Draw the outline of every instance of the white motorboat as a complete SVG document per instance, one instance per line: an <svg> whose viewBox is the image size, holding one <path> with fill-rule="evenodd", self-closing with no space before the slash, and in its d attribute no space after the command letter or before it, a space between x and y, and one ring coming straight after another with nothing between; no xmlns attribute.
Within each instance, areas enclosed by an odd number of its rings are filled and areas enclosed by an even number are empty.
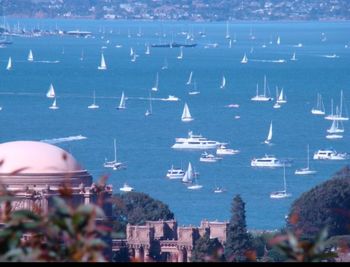
<svg viewBox="0 0 350 267"><path fill-rule="evenodd" d="M210 154L206 152L203 152L200 158L201 163L202 162L210 162L208 163L217 162L219 160L223 159L222 158L214 156L213 154Z"/></svg>
<svg viewBox="0 0 350 267"><path fill-rule="evenodd" d="M166 177L170 179L182 179L184 177L185 173L185 171L181 168L174 168L174 167L172 164L171 169L170 168L167 172Z"/></svg>
<svg viewBox="0 0 350 267"><path fill-rule="evenodd" d="M339 153L335 151L335 150L331 148L332 149L321 149L315 152L314 151L313 159L316 160L345 160L349 158L349 157L348 153Z"/></svg>
<svg viewBox="0 0 350 267"><path fill-rule="evenodd" d="M122 187L118 190L125 192L130 192L134 190L134 188L130 186L126 183L124 183L123 187Z"/></svg>
<svg viewBox="0 0 350 267"><path fill-rule="evenodd" d="M225 145L221 145L217 148L216 153L218 155L232 155L236 154L240 152L241 151L227 148L226 147Z"/></svg>
<svg viewBox="0 0 350 267"><path fill-rule="evenodd" d="M177 97L173 95L168 95L168 97L166 98L161 99L164 101L177 101L181 100Z"/></svg>
<svg viewBox="0 0 350 267"><path fill-rule="evenodd" d="M276 158L275 156L271 155L265 155L264 157L260 158L255 158L251 160L251 166L254 167L267 167L271 168L280 167L288 167L292 164L288 161L283 161Z"/></svg>
<svg viewBox="0 0 350 267"><path fill-rule="evenodd" d="M187 138L176 138L175 141L176 141L172 148L177 149L214 149L223 144L223 143L216 141L209 140L201 135L196 135L191 131L189 131L188 136Z"/></svg>
<svg viewBox="0 0 350 267"><path fill-rule="evenodd" d="M222 187L218 186L216 186L213 191L215 193L223 193L227 191Z"/></svg>

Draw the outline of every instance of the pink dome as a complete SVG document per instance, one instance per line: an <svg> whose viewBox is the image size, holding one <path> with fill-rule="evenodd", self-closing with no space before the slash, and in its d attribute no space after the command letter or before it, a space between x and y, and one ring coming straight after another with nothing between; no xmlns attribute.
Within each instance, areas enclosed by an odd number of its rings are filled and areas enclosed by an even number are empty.
<svg viewBox="0 0 350 267"><path fill-rule="evenodd" d="M78 163L73 156L64 150L56 146L42 142L34 141L15 141L0 144L0 173L5 174L15 173L22 174L27 174L66 173L79 172L83 171Z"/></svg>

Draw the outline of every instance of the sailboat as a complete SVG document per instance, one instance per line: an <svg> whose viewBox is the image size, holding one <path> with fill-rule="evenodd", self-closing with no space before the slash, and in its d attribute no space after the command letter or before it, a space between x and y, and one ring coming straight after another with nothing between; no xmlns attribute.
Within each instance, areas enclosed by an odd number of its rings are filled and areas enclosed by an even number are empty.
<svg viewBox="0 0 350 267"><path fill-rule="evenodd" d="M324 115L325 113L325 109L324 104L322 99L322 95L318 93L317 96L317 102L316 107L311 110L311 113L315 115Z"/></svg>
<svg viewBox="0 0 350 267"><path fill-rule="evenodd" d="M124 163L120 162L117 161L116 146L116 139L114 139L114 160L112 161L107 161L107 159L106 158L103 166L107 168L113 168L111 169L116 170L121 169L126 167Z"/></svg>
<svg viewBox="0 0 350 267"><path fill-rule="evenodd" d="M183 59L183 48L181 45L180 49L180 53L178 57L177 55L177 59Z"/></svg>
<svg viewBox="0 0 350 267"><path fill-rule="evenodd" d="M188 181L189 185L186 187L190 190L197 190L202 188L203 186L199 184L198 185L197 177L196 173L194 169L192 171L192 167L191 165L191 170L190 175L191 173L191 178L189 182ZM184 178L185 178L187 171L186 172Z"/></svg>
<svg viewBox="0 0 350 267"><path fill-rule="evenodd" d="M283 91L283 88L282 88L278 97L277 102L277 103L282 104L287 102L286 98Z"/></svg>
<svg viewBox="0 0 350 267"><path fill-rule="evenodd" d="M28 61L33 62L34 60L32 50L29 50L29 53L27 59Z"/></svg>
<svg viewBox="0 0 350 267"><path fill-rule="evenodd" d="M344 131L343 125L342 121L337 120L333 120L330 128L326 130L328 131L327 132L332 134L337 133L343 133ZM340 129L339 122L341 123L341 127Z"/></svg>
<svg viewBox="0 0 350 267"><path fill-rule="evenodd" d="M98 70L106 70L107 68L104 57L103 52L101 55L101 59L100 66L98 66Z"/></svg>
<svg viewBox="0 0 350 267"><path fill-rule="evenodd" d="M79 59L81 60L79 61L83 61L84 59L84 50L82 50L81 53L81 55Z"/></svg>
<svg viewBox="0 0 350 267"><path fill-rule="evenodd" d="M145 116L149 116L153 114L152 106L152 102L151 93L150 91L149 98L149 106L150 104L149 109L146 110L145 115Z"/></svg>
<svg viewBox="0 0 350 267"><path fill-rule="evenodd" d="M284 184L284 190L272 192L270 195L270 198L278 199L282 198L286 198L291 196L291 194L287 193L286 179L285 174L285 166L283 166L284 172L283 176Z"/></svg>
<svg viewBox="0 0 350 267"><path fill-rule="evenodd" d="M267 83L266 74L264 77L264 88L263 95L259 95L259 91L258 84L257 85L256 92L256 96L252 97L251 100L254 101L261 101L259 102L271 101L274 99L272 98L267 96L267 92L268 86L267 88Z"/></svg>
<svg viewBox="0 0 350 267"><path fill-rule="evenodd" d="M56 98L55 98L52 104L49 108L50 109L52 109L55 110L60 108L58 107L57 104Z"/></svg>
<svg viewBox="0 0 350 267"><path fill-rule="evenodd" d="M148 55L150 55L150 46L148 45L147 44L145 54Z"/></svg>
<svg viewBox="0 0 350 267"><path fill-rule="evenodd" d="M185 83L188 85L190 85L192 82L193 71L191 71L187 82Z"/></svg>
<svg viewBox="0 0 350 267"><path fill-rule="evenodd" d="M273 108L277 109L280 108L281 108L280 102L279 104L277 100L276 102L273 106ZM278 100L279 95L278 88L276 85L276 99Z"/></svg>
<svg viewBox="0 0 350 267"><path fill-rule="evenodd" d="M189 122L194 120L191 115L188 107L187 103L185 103L183 111L181 118L182 121L185 122Z"/></svg>
<svg viewBox="0 0 350 267"><path fill-rule="evenodd" d="M296 57L296 53L294 52L290 60L292 61L296 61L297 60Z"/></svg>
<svg viewBox="0 0 350 267"><path fill-rule="evenodd" d="M325 117L325 119L330 120L335 120L348 121L349 119L349 117L344 117L343 114L343 92L341 89L340 98L340 105L339 110L335 113L337 114L333 114L333 107L332 110L332 114Z"/></svg>
<svg viewBox="0 0 350 267"><path fill-rule="evenodd" d="M154 87L152 87L152 91L158 91L159 78L159 74L157 71L156 78L156 79Z"/></svg>
<svg viewBox="0 0 350 267"><path fill-rule="evenodd" d="M226 33L225 37L226 39L230 39L229 28L229 24L227 20L226 25Z"/></svg>
<svg viewBox="0 0 350 267"><path fill-rule="evenodd" d="M9 57L8 62L6 69L7 70L11 70L12 68L12 61L11 57Z"/></svg>
<svg viewBox="0 0 350 267"><path fill-rule="evenodd" d="M98 109L99 107L100 106L96 105L95 100L96 98L95 93L95 89L93 92L93 103L87 107L90 109Z"/></svg>
<svg viewBox="0 0 350 267"><path fill-rule="evenodd" d="M266 144L271 144L272 136L273 133L272 128L273 130L272 125L272 121L271 121L268 134L267 139L263 142Z"/></svg>
<svg viewBox="0 0 350 267"><path fill-rule="evenodd" d="M194 79L193 86L193 90L191 91L189 91L189 95L196 95L200 93L201 92L197 90L197 87L196 82Z"/></svg>
<svg viewBox="0 0 350 267"><path fill-rule="evenodd" d="M280 36L279 35L276 42L278 44L276 45L280 45L281 41Z"/></svg>
<svg viewBox="0 0 350 267"><path fill-rule="evenodd" d="M226 80L224 75L222 78L221 86L220 84L220 89L224 89L226 85Z"/></svg>
<svg viewBox="0 0 350 267"><path fill-rule="evenodd" d="M246 55L246 53L245 53L241 61L242 64L244 64L248 63L248 59Z"/></svg>
<svg viewBox="0 0 350 267"><path fill-rule="evenodd" d="M51 83L47 92L46 95L47 98L55 98L55 91L52 83Z"/></svg>
<svg viewBox="0 0 350 267"><path fill-rule="evenodd" d="M317 173L317 171L315 170L311 170L309 166L309 145L307 145L307 167L305 168L301 168L296 170L295 173L297 175L309 175Z"/></svg>
<svg viewBox="0 0 350 267"><path fill-rule="evenodd" d="M192 182L194 177L194 173L191 162L189 162L188 167L182 179L182 182L185 183L190 183Z"/></svg>
<svg viewBox="0 0 350 267"><path fill-rule="evenodd" d="M124 92L123 90L121 97L119 105L117 108L117 109L122 110L122 109L126 109L126 101L124 93Z"/></svg>
<svg viewBox="0 0 350 267"><path fill-rule="evenodd" d="M168 69L168 63L166 57L164 60L164 63L161 69L163 70Z"/></svg>

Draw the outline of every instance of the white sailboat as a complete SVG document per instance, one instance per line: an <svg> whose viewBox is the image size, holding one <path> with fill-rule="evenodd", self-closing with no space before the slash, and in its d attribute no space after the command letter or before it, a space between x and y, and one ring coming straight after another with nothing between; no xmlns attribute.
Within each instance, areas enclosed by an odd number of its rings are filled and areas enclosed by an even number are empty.
<svg viewBox="0 0 350 267"><path fill-rule="evenodd" d="M292 61L296 61L297 60L296 57L296 53L294 52L290 60Z"/></svg>
<svg viewBox="0 0 350 267"><path fill-rule="evenodd" d="M28 61L33 62L34 60L33 53L31 49L30 48L29 53L27 59Z"/></svg>
<svg viewBox="0 0 350 267"><path fill-rule="evenodd" d="M177 59L183 59L183 48L181 45L180 49L180 53L178 57L177 55Z"/></svg>
<svg viewBox="0 0 350 267"><path fill-rule="evenodd" d="M148 45L147 44L145 54L148 55L150 55L150 46Z"/></svg>
<svg viewBox="0 0 350 267"><path fill-rule="evenodd" d="M96 103L95 89L93 92L93 103L87 107L90 109L98 109L99 107Z"/></svg>
<svg viewBox="0 0 350 267"><path fill-rule="evenodd" d="M58 107L57 104L56 98L55 98L52 104L49 108L50 109L55 110L60 108Z"/></svg>
<svg viewBox="0 0 350 267"><path fill-rule="evenodd" d="M256 94L256 96L252 97L251 100L254 101L258 101L262 102L271 101L274 99L268 96L267 97L267 92L268 86L267 88L267 83L266 74L264 77L264 90L262 95L259 95L259 88L257 83Z"/></svg>
<svg viewBox="0 0 350 267"><path fill-rule="evenodd" d="M11 70L12 68L12 59L13 58L9 57L7 65L6 70Z"/></svg>
<svg viewBox="0 0 350 267"><path fill-rule="evenodd" d="M343 91L341 89L340 98L340 106L336 114L333 114L333 106L332 109L332 113L329 115L325 117L325 119L330 120L335 120L348 121L349 119L350 118L346 116L345 118L343 115L343 99L344 99L343 95Z"/></svg>
<svg viewBox="0 0 350 267"><path fill-rule="evenodd" d="M272 137L273 133L272 121L271 121L269 129L268 135L265 141L263 142L266 144L271 144Z"/></svg>
<svg viewBox="0 0 350 267"><path fill-rule="evenodd" d="M286 97L284 94L283 88L282 88L278 97L277 102L277 103L282 104L286 103L287 102Z"/></svg>
<svg viewBox="0 0 350 267"><path fill-rule="evenodd" d="M281 41L280 36L278 36L277 39L276 43L278 44L276 45L280 45Z"/></svg>
<svg viewBox="0 0 350 267"><path fill-rule="evenodd" d="M189 161L188 167L186 171L184 177L183 175L182 182L185 183L191 183L193 180L194 176L194 172L192 166L192 165Z"/></svg>
<svg viewBox="0 0 350 267"><path fill-rule="evenodd" d="M189 122L194 120L190 113L190 111L188 107L187 103L185 103L183 111L181 118L182 121L185 122Z"/></svg>
<svg viewBox="0 0 350 267"><path fill-rule="evenodd" d="M315 115L324 115L325 113L325 109L323 101L322 96L321 94L317 93L317 103L315 108L312 108L311 113Z"/></svg>
<svg viewBox="0 0 350 267"><path fill-rule="evenodd" d="M228 20L226 23L226 33L225 37L226 39L230 39L229 26Z"/></svg>
<svg viewBox="0 0 350 267"><path fill-rule="evenodd" d="M149 94L149 109L146 110L145 115L145 116L149 116L153 114L152 106L152 102L151 91Z"/></svg>
<svg viewBox="0 0 350 267"><path fill-rule="evenodd" d="M296 175L309 175L317 173L317 171L315 170L311 170L309 166L309 145L307 145L307 167L298 169L295 172Z"/></svg>
<svg viewBox="0 0 350 267"><path fill-rule="evenodd" d="M339 133L343 133L344 131L343 122L338 120L333 120L330 128L326 131L331 134ZM339 123L341 124L339 127Z"/></svg>
<svg viewBox="0 0 350 267"><path fill-rule="evenodd" d="M270 198L277 199L290 197L292 195L288 193L287 194L287 189L285 173L285 165L284 167L284 172L283 176L284 184L284 190L272 192L270 195Z"/></svg>
<svg viewBox="0 0 350 267"><path fill-rule="evenodd" d="M122 110L122 109L126 109L126 101L124 93L124 91L123 91L121 96L119 106L118 105L117 109Z"/></svg>
<svg viewBox="0 0 350 267"><path fill-rule="evenodd" d="M55 98L55 91L52 83L51 83L47 92L46 95L47 98Z"/></svg>
<svg viewBox="0 0 350 267"><path fill-rule="evenodd" d="M188 85L190 85L192 82L193 71L191 71L187 82L185 83Z"/></svg>
<svg viewBox="0 0 350 267"><path fill-rule="evenodd" d="M116 144L116 139L114 139L114 160L112 161L107 161L107 159L105 159L104 166L104 167L108 168L112 168L114 170L118 170L126 167L124 163L120 162L117 161Z"/></svg>
<svg viewBox="0 0 350 267"><path fill-rule="evenodd" d="M164 63L161 69L163 70L168 69L168 65L167 58L165 58L164 61Z"/></svg>
<svg viewBox="0 0 350 267"><path fill-rule="evenodd" d="M246 55L246 53L245 53L241 61L242 64L244 64L248 63L248 59Z"/></svg>
<svg viewBox="0 0 350 267"><path fill-rule="evenodd" d="M226 79L224 75L222 78L221 86L220 84L220 89L224 89L226 85Z"/></svg>
<svg viewBox="0 0 350 267"><path fill-rule="evenodd" d="M103 52L101 55L101 61L99 67L98 65L98 70L106 70L107 68L107 67L104 57Z"/></svg>
<svg viewBox="0 0 350 267"><path fill-rule="evenodd" d="M192 91L189 91L189 95L195 95L200 94L200 91L197 90L197 85L195 79L193 83L193 87Z"/></svg>
<svg viewBox="0 0 350 267"><path fill-rule="evenodd" d="M155 84L152 88L152 91L158 91L159 79L159 74L157 71L156 75L156 79Z"/></svg>

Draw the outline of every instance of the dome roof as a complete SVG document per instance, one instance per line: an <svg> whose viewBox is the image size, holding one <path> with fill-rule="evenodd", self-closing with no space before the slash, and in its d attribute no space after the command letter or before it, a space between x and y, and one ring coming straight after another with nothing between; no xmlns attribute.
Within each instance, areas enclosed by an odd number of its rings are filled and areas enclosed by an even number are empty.
<svg viewBox="0 0 350 267"><path fill-rule="evenodd" d="M56 146L47 143L35 141L14 141L0 144L0 173L5 174L13 173L20 174L27 174L66 173L79 172L83 170L73 156L64 150Z"/></svg>

